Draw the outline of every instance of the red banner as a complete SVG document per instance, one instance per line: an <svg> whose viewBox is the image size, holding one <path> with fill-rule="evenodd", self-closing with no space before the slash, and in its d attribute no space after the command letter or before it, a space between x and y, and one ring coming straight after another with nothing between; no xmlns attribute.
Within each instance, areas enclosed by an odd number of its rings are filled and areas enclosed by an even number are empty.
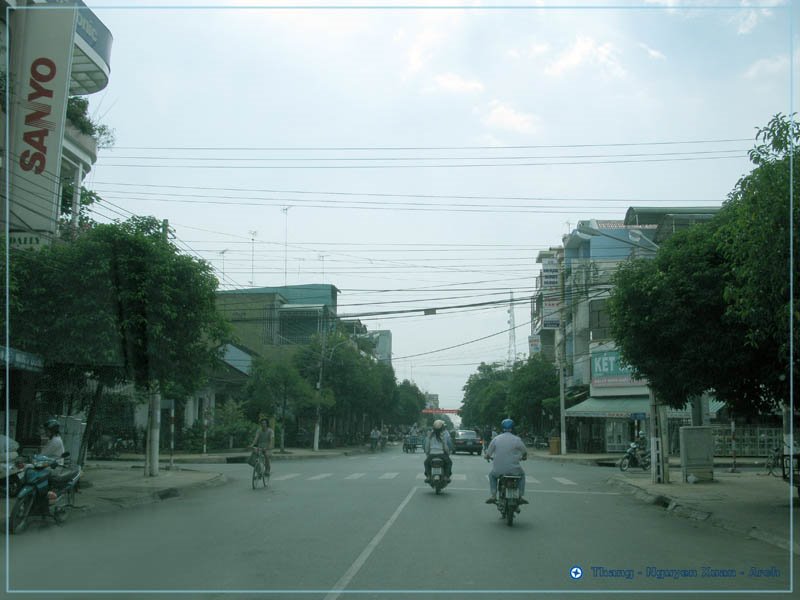
<svg viewBox="0 0 800 600"><path fill-rule="evenodd" d="M423 409L421 412L425 414L459 414L461 409Z"/></svg>

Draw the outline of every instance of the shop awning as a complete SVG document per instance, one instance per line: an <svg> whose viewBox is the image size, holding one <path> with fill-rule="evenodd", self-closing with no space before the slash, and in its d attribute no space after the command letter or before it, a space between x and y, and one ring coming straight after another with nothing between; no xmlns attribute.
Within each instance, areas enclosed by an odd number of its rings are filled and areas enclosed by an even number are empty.
<svg viewBox="0 0 800 600"><path fill-rule="evenodd" d="M650 411L650 401L648 396L611 396L609 397L591 397L565 411L567 417L623 418L628 419L643 419L649 417ZM689 407L681 409L668 408L667 413L669 418L690 418L691 414ZM711 419L716 418L717 413L724 407L724 403L712 398L709 402L709 411Z"/></svg>
<svg viewBox="0 0 800 600"><path fill-rule="evenodd" d="M632 418L632 415L649 415L649 398L645 396L637 397L629 396L627 397L591 397L570 408L565 411L567 417L625 418Z"/></svg>

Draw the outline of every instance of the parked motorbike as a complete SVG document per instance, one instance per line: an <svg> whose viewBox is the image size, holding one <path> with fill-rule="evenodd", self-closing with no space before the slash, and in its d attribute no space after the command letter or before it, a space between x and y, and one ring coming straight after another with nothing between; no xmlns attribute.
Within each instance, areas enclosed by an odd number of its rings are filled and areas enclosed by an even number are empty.
<svg viewBox="0 0 800 600"><path fill-rule="evenodd" d="M520 512L520 502L519 483L522 477L519 475L503 475L498 478L498 493L496 505L500 513L501 518L505 519L507 525L512 526L515 515Z"/></svg>
<svg viewBox="0 0 800 600"><path fill-rule="evenodd" d="M637 443L633 442L630 445L625 455L621 460L619 466L621 471L626 471L631 466L639 466L644 470L649 470L651 465L651 458L650 453L641 449Z"/></svg>
<svg viewBox="0 0 800 600"><path fill-rule="evenodd" d="M64 466L59 465L58 460L42 455L35 455L31 463L23 465L22 484L10 513L8 531L13 534L22 532L27 526L31 516L52 517L58 525L64 522L74 504L74 498L82 472L80 467L71 468L68 451L62 455Z"/></svg>
<svg viewBox="0 0 800 600"><path fill-rule="evenodd" d="M439 494L448 485L449 481L445 474L445 461L440 457L435 457L431 459L430 466L430 478L429 485L434 489L436 494Z"/></svg>

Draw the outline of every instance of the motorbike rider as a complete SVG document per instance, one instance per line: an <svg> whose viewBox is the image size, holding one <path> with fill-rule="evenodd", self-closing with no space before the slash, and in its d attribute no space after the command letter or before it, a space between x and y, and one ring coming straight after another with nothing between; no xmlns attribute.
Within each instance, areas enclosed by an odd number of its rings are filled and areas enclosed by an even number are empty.
<svg viewBox="0 0 800 600"><path fill-rule="evenodd" d="M445 467L445 479L450 482L452 467L452 461L449 454L453 449L453 443L448 431L444 427L444 422L441 420L435 420L433 424L433 429L428 434L423 444L423 449L426 454L426 458L424 462L425 482L430 484L430 476L431 462L433 458L438 457L443 459Z"/></svg>
<svg viewBox="0 0 800 600"><path fill-rule="evenodd" d="M527 450L523 441L512 432L514 424L509 417L501 422L502 433L492 439L485 453L486 460L493 459L492 469L489 474L490 491L491 497L485 501L489 504L496 503L496 497L499 477L503 475L521 475L519 483L520 504L529 504L523 497L525 488L525 474L519 462L527 459Z"/></svg>
<svg viewBox="0 0 800 600"><path fill-rule="evenodd" d="M43 427L49 437L48 440L41 450L41 454L51 458L57 459L60 461L65 451L63 441L60 435L60 424L56 419L52 418L45 422Z"/></svg>
<svg viewBox="0 0 800 600"><path fill-rule="evenodd" d="M257 451L261 453L265 462L266 474L269 475L271 471L270 457L270 451L274 446L274 432L269 426L269 420L265 417L260 418L260 427L256 432L251 446Z"/></svg>

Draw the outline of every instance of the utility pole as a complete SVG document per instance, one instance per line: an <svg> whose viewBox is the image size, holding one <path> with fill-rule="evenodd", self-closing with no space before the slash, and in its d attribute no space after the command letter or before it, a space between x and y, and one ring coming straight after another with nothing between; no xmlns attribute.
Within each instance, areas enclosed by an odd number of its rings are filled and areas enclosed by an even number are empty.
<svg viewBox="0 0 800 600"><path fill-rule="evenodd" d="M222 250L218 253L221 255L222 265L222 283L224 286L225 274L225 262L224 255L228 250L227 248Z"/></svg>
<svg viewBox="0 0 800 600"><path fill-rule="evenodd" d="M560 337L559 360L560 412L560 454L565 455L567 443L565 404L565 386L566 350L565 306L565 269L564 262L565 258L562 251L559 273L560 291L559 316L559 327Z"/></svg>
<svg viewBox="0 0 800 600"><path fill-rule="evenodd" d="M288 253L288 211L293 207L287 206L281 209L284 214L285 224L284 251L284 286L287 286L287 275Z"/></svg>
<svg viewBox="0 0 800 600"><path fill-rule="evenodd" d="M514 305L513 292L510 292L510 299L508 311L509 317L508 321L509 329L509 342L507 363L509 368L512 368L515 362L516 358L515 324Z"/></svg>
<svg viewBox="0 0 800 600"><path fill-rule="evenodd" d="M249 233L251 236L251 276L250 285L255 287L254 270L254 257L255 237L258 232L254 230L250 230Z"/></svg>
<svg viewBox="0 0 800 600"><path fill-rule="evenodd" d="M151 382L148 387L148 399L149 409L148 413L147 460L145 475L153 477L158 476L159 472L159 455L161 416L161 398L158 382ZM169 223L166 219L162 221L162 236L164 243L168 242L169 236Z"/></svg>

